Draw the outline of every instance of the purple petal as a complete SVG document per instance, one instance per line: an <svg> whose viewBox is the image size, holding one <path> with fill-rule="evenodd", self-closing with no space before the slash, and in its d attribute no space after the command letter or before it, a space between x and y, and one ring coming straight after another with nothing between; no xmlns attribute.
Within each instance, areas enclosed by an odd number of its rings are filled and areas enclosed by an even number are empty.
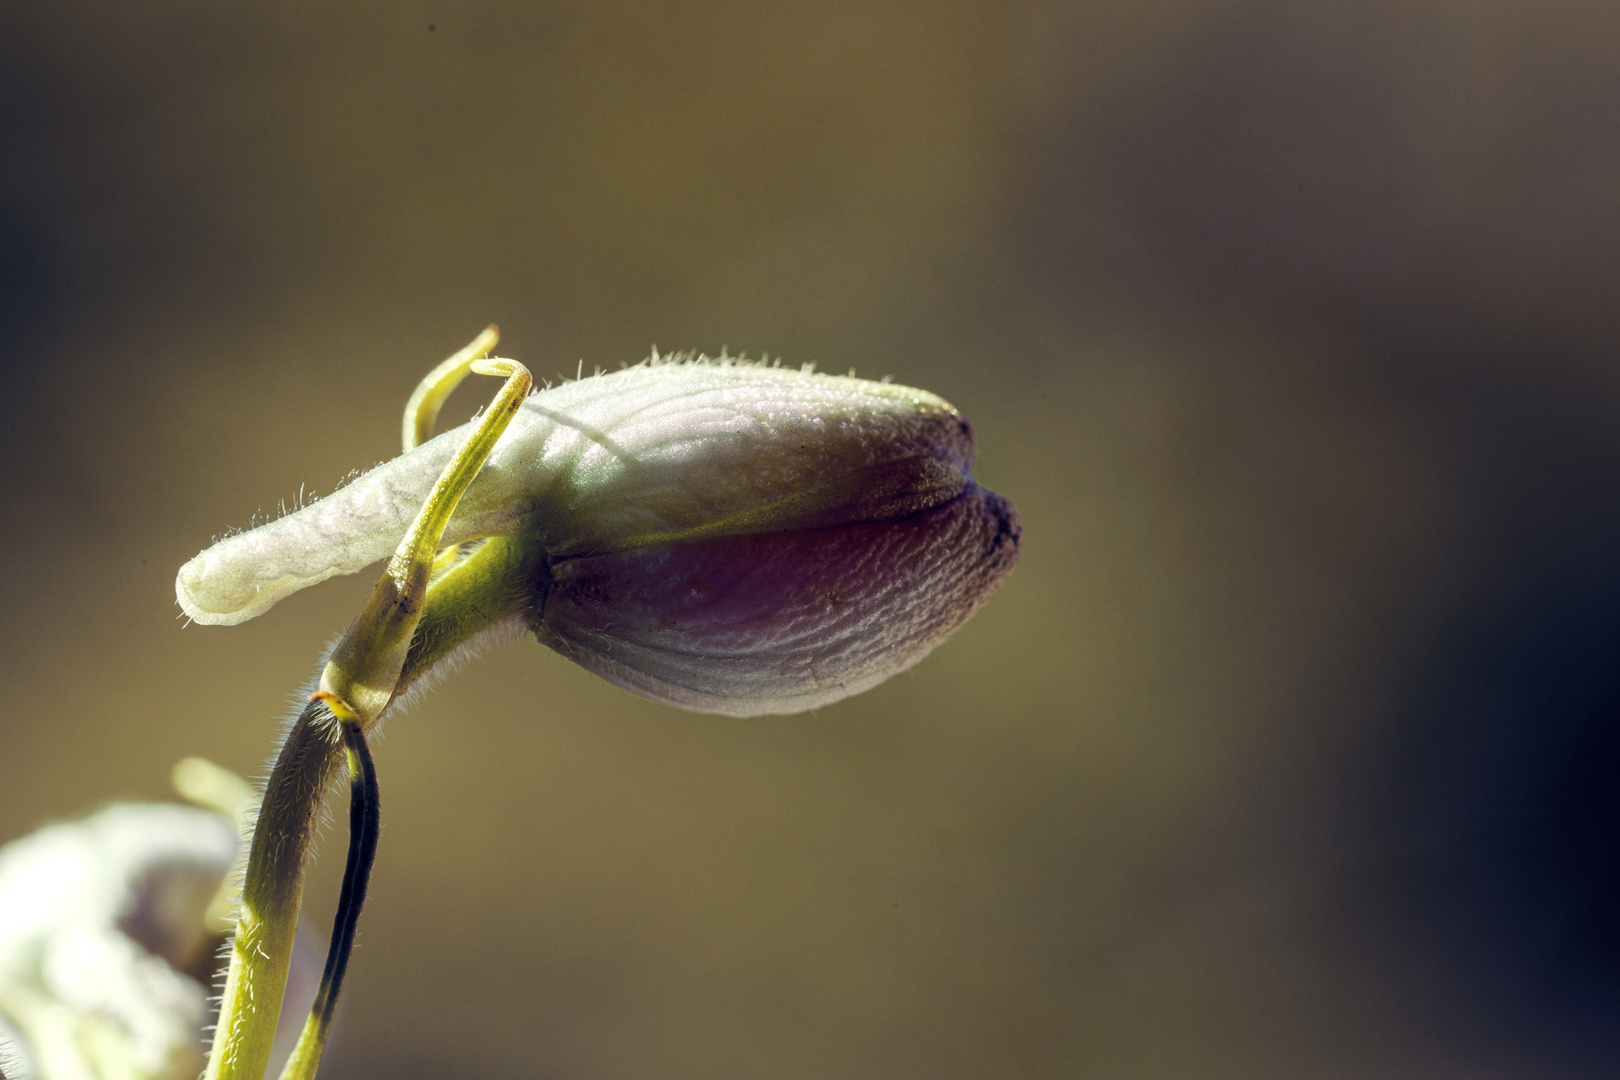
<svg viewBox="0 0 1620 1080"><path fill-rule="evenodd" d="M961 496L940 507L896 520L735 536L620 553L558 560L536 632L541 640L588 669L633 693L690 709L741 716L804 711L862 691L918 661L959 627L999 586L1016 561L1021 531L1008 501L971 483Z"/></svg>

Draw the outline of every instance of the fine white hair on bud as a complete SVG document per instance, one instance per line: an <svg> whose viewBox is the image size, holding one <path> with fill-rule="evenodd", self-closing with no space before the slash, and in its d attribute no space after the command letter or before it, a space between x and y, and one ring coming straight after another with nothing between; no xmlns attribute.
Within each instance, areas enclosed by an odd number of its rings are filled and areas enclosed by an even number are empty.
<svg viewBox="0 0 1620 1080"><path fill-rule="evenodd" d="M999 585L1016 561L1020 529L1008 502L974 485L972 429L948 403L925 390L735 361L674 358L566 384L528 397L458 506L442 538L446 546L486 537L520 537L536 558L522 560L521 607L509 613L555 649L621 686L684 707L740 715L808 709L855 693L912 664L963 622ZM390 555L468 430L459 427L377 468L332 495L270 524L221 540L182 567L175 587L182 610L200 624L233 625L262 613L284 596L335 575L353 573Z"/></svg>

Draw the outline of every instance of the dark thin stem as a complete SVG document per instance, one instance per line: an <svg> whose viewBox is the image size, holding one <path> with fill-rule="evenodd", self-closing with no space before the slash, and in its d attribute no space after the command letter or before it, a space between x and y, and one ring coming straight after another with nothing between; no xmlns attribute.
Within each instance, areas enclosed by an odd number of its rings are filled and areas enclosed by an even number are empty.
<svg viewBox="0 0 1620 1080"><path fill-rule="evenodd" d="M357 723L345 721L342 725L351 778L350 839L346 868L322 980L311 1011L323 1030L330 1024L350 955L374 860L380 832L379 790L373 763L365 736Z"/></svg>
<svg viewBox="0 0 1620 1080"><path fill-rule="evenodd" d="M345 747L351 783L350 838L346 867L322 980L298 1044L283 1069L282 1080L314 1080L348 964L380 834L380 800L374 766L364 733L352 714L338 719Z"/></svg>
<svg viewBox="0 0 1620 1080"><path fill-rule="evenodd" d="M287 736L267 784L253 834L228 976L206 1080L263 1080L284 991L303 888L305 862L324 798L342 757L336 719L325 702L310 701Z"/></svg>

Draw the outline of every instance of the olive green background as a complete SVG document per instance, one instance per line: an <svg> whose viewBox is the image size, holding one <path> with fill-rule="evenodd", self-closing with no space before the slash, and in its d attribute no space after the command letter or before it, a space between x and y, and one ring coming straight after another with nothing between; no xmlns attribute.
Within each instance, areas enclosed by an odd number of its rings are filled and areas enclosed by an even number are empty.
<svg viewBox="0 0 1620 1080"><path fill-rule="evenodd" d="M396 453L400 407L418 376L495 320L504 352L548 377L639 361L651 347L744 351L923 386L952 400L977 427L980 481L1015 501L1026 533L1020 568L982 613L912 673L815 715L741 722L681 713L613 690L529 641L501 647L391 724L377 752L386 830L326 1077L422 1078L1413 1078L1605 1078L1620 1066L1620 8L1559 0L721 3L0 3L0 487L6 555L0 598L0 836L116 798L164 798L170 764L189 753L257 773L294 693L367 592L369 575L325 583L232 630L181 625L174 571L214 536ZM339 826L313 875L309 924L324 936L343 859ZM496 384L475 379L446 411L458 423Z"/></svg>

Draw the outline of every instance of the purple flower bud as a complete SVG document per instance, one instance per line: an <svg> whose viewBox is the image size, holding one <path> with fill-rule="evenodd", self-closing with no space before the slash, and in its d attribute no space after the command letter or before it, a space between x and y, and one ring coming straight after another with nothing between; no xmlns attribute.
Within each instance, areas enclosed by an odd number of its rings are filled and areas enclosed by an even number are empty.
<svg viewBox="0 0 1620 1080"><path fill-rule="evenodd" d="M513 599L469 635L526 627L556 650L627 690L684 707L741 716L801 711L859 692L920 660L986 601L1015 565L1020 533L1011 505L972 482L972 430L949 404L923 390L738 362L656 361L626 371L567 384L528 398L459 505L444 535L444 544L504 536L523 553L503 564L524 578L479 594ZM277 522L224 540L185 565L176 583L180 604L198 622L229 624L253 617L293 590L385 558L393 548L466 431L457 428L384 465L335 494Z"/></svg>

